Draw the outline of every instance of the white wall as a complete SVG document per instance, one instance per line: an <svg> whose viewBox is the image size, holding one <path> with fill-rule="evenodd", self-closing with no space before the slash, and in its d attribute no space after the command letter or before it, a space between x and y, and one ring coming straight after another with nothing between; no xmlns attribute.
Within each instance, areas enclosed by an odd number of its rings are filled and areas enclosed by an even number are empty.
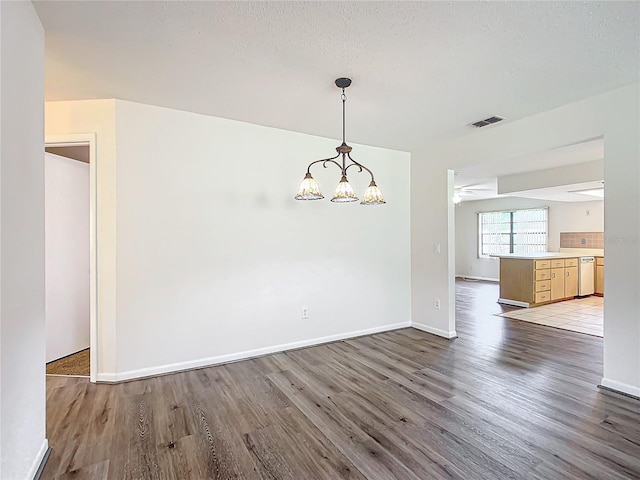
<svg viewBox="0 0 640 480"><path fill-rule="evenodd" d="M446 215L435 215L434 211L446 212L452 196L442 188L422 188L427 177L430 183L447 184L447 175L441 165L456 168L493 161L509 162L524 155L604 136L605 147L604 178L607 188L605 194L605 254L607 261L605 319L604 385L636 395L640 395L640 147L638 139L640 128L640 84L634 84L520 120L476 131L464 137L431 142L412 154L412 277L415 284L412 288L412 318L419 314L424 322L436 327L448 324L450 301L443 310L425 309L417 299L443 293L442 288L453 299L454 291L448 282L456 272L444 264L423 261L431 255L431 244L422 239L444 238L450 228Z"/></svg>
<svg viewBox="0 0 640 480"><path fill-rule="evenodd" d="M66 356L89 347L90 314L89 295L89 166L90 164L45 152L45 252L46 358L47 362Z"/></svg>
<svg viewBox="0 0 640 480"><path fill-rule="evenodd" d="M412 325L425 331L448 338L456 337L454 314L456 300L450 293L453 289L453 278L441 277L429 272L448 271L455 267L455 234L453 204L447 200L453 197L453 172L442 166L435 164L429 159L429 165L414 161L412 153L411 172L411 258L412 262L411 301L411 311ZM441 309L435 309L435 300L440 300ZM425 227L417 229L413 227L414 222ZM436 228L429 228L429 225L444 226L444 229Z"/></svg>
<svg viewBox="0 0 640 480"><path fill-rule="evenodd" d="M92 356L97 353L96 366L97 372L116 372L116 287L115 283L116 245L116 152L115 125L115 100L96 100L61 102L46 102L45 107L45 128L47 136L60 135L96 133L96 153L94 165L99 174L96 186L96 235L99 239L99 246L97 250L97 270L99 278L97 284L97 335L97 352L92 352Z"/></svg>
<svg viewBox="0 0 640 480"><path fill-rule="evenodd" d="M495 258L478 258L478 236L477 213L510 209L519 209L545 207L549 207L548 226L548 251L560 251L560 232L580 232L589 231L600 232L604 231L604 202L601 200L585 202L564 202L548 201L515 197L504 197L494 199L474 201L465 201L455 207L455 219L456 245L455 249L456 265L455 271L457 276L473 277L498 280L499 276L499 260Z"/></svg>
<svg viewBox="0 0 640 480"><path fill-rule="evenodd" d="M319 341L405 325L410 323L409 153L355 145L353 155L372 169L389 203L378 207L333 204L328 200L301 203L292 199L310 161L330 155L339 141L147 105L116 100L116 262L108 272L116 277L116 369L100 369L99 379L116 380L218 362ZM47 104L47 133L95 131L84 123L97 115L76 102ZM312 172L329 198L339 179L339 171L320 167ZM365 174L350 174L356 192L363 192L369 182ZM98 249L106 228L98 219ZM309 320L301 320L301 306L309 307ZM102 155L98 152L98 182L100 186ZM99 285L106 274L99 269ZM97 144L102 145L99 128ZM103 323L114 319L103 316Z"/></svg>
<svg viewBox="0 0 640 480"><path fill-rule="evenodd" d="M21 479L32 478L47 448L45 436L45 330L44 283L44 197L43 132L44 32L31 2L0 2L1 85L0 168L0 441L0 479Z"/></svg>

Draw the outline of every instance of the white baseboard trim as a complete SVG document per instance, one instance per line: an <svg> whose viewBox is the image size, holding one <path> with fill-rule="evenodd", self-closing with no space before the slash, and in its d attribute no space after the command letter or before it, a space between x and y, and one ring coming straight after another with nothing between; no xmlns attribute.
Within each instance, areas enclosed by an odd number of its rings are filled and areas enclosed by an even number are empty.
<svg viewBox="0 0 640 480"><path fill-rule="evenodd" d="M26 478L30 480L36 478L36 474L38 474L41 465L49 449L48 440L45 438L27 474Z"/></svg>
<svg viewBox="0 0 640 480"><path fill-rule="evenodd" d="M606 378L602 378L601 383L602 386L615 391L634 396L635 397L640 397L640 388L620 382L612 380Z"/></svg>
<svg viewBox="0 0 640 480"><path fill-rule="evenodd" d="M414 322L412 322L411 327L442 337L449 339L457 338L457 334L455 330L453 331L447 331L435 328L428 325Z"/></svg>
<svg viewBox="0 0 640 480"><path fill-rule="evenodd" d="M398 323L322 337L279 345L201 359L133 370L117 373L98 373L97 378L97 383L114 383L189 370L217 365L262 356L269 354L327 343L361 336L384 332L397 329L411 327L411 321Z"/></svg>
<svg viewBox="0 0 640 480"><path fill-rule="evenodd" d="M527 307L527 308L531 305L527 302L525 302L507 299L502 298L498 298L498 303L503 304L521 307Z"/></svg>
<svg viewBox="0 0 640 480"><path fill-rule="evenodd" d="M116 383L118 382L117 378L117 374L113 373L97 373L96 378L96 383Z"/></svg>
<svg viewBox="0 0 640 480"><path fill-rule="evenodd" d="M473 280L478 280L495 282L499 282L499 278L485 277L478 276L464 275L456 274L456 278L466 279Z"/></svg>

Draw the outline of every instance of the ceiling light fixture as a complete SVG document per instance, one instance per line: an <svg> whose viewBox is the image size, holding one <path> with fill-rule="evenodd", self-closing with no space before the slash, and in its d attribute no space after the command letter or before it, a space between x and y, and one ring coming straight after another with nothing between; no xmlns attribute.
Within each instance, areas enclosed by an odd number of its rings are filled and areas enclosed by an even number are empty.
<svg viewBox="0 0 640 480"><path fill-rule="evenodd" d="M317 163L322 163L325 169L328 163L334 164L341 169L342 176L331 201L338 203L354 202L359 200L347 178L347 170L352 167L357 167L359 172L365 170L371 175L371 182L365 192L361 203L363 205L378 205L386 203L380 190L375 183L373 172L363 165L355 161L350 154L353 148L346 144L345 137L345 108L346 98L345 89L351 85L351 79L347 78L339 78L335 80L336 86L342 90L341 98L342 100L342 144L335 149L339 153L333 157L314 161L309 164L307 171L300 186L298 194L295 197L296 200L316 200L324 198L321 192L318 184L313 178L310 172L311 166ZM335 160L342 156L341 162Z"/></svg>

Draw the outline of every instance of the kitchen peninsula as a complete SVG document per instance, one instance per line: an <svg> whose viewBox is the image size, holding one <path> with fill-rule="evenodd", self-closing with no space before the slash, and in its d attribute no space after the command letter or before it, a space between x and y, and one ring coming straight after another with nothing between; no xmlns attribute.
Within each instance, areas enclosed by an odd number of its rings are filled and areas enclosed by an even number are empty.
<svg viewBox="0 0 640 480"><path fill-rule="evenodd" d="M527 307L563 300L571 299L578 295L580 256L573 252L569 253L557 252L546 252L544 253L522 254L506 254L494 255L500 259L500 294L499 303Z"/></svg>

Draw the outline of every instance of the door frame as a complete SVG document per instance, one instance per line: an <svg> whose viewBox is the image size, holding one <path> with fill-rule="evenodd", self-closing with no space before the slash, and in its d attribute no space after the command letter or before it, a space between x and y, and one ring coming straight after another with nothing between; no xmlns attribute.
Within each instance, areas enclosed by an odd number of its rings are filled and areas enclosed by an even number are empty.
<svg viewBox="0 0 640 480"><path fill-rule="evenodd" d="M89 260L90 270L89 274L90 279L90 382L95 383L97 378L98 366L99 331L98 324L98 299L97 295L98 271L97 212L97 176L96 133L79 133L75 134L67 134L45 135L45 147L89 146L89 205L90 223L90 256Z"/></svg>

